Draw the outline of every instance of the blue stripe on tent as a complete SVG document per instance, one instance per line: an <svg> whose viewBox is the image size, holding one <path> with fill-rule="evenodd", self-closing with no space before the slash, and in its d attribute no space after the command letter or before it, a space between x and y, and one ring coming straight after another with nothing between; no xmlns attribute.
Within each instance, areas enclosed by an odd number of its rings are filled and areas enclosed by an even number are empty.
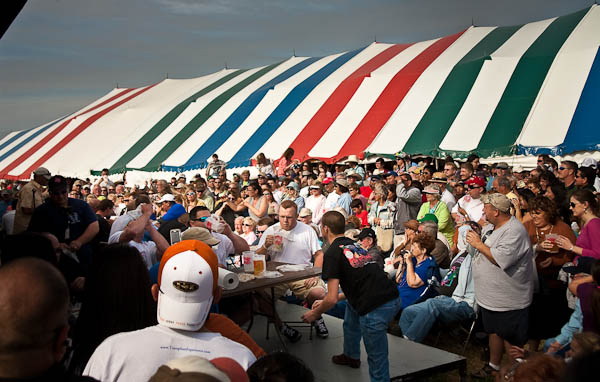
<svg viewBox="0 0 600 382"><path fill-rule="evenodd" d="M310 93L316 86L332 73L364 49L363 48L348 52L340 56L309 77L293 89L261 125L229 162L231 167L237 167L249 165L252 155L256 153L289 116Z"/></svg>
<svg viewBox="0 0 600 382"><path fill-rule="evenodd" d="M39 130L23 141L15 146L4 154L0 156L0 161L2 161L25 145L30 142L42 133L49 129L49 128L54 126L58 123L65 119L65 116L55 121L49 123L43 127ZM16 135L10 140L14 141L17 136L21 136L28 132L34 129L28 129ZM5 147L4 143L0 149Z"/></svg>
<svg viewBox="0 0 600 382"><path fill-rule="evenodd" d="M263 99L267 93L280 83L286 80L321 58L316 57L306 59L295 65L279 75L256 90L240 105L188 160L182 167L166 166L162 168L167 171L178 171L189 170L206 166L208 158L234 133Z"/></svg>
<svg viewBox="0 0 600 382"><path fill-rule="evenodd" d="M564 141L562 144L552 148L546 147L519 146L518 153L525 155L538 155L542 154L559 155L568 154L577 151L600 150L600 130L598 127L598 121L600 117L600 47L596 54L585 84L572 119Z"/></svg>

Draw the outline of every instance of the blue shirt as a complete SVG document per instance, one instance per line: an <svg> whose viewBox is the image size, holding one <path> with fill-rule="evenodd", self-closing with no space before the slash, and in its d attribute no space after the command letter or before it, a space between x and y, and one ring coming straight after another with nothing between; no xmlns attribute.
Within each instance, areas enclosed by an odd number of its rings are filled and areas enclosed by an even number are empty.
<svg viewBox="0 0 600 382"><path fill-rule="evenodd" d="M402 310L416 301L427 287L427 281L430 269L431 268L437 266L435 260L429 255L423 262L416 264L417 260L413 256L412 260L415 272L423 282L422 286L415 288L410 287L407 282L406 277L407 269L404 270L401 281L398 285L398 289L402 302Z"/></svg>
<svg viewBox="0 0 600 382"><path fill-rule="evenodd" d="M336 207L343 207L346 212L348 216L352 213L350 206L352 201L352 198L349 193L345 193L341 194L336 203Z"/></svg>

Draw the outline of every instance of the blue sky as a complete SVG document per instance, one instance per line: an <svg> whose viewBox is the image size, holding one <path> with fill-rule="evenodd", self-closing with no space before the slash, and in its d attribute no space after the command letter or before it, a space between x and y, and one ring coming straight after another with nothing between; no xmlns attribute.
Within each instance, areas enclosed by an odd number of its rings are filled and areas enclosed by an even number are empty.
<svg viewBox="0 0 600 382"><path fill-rule="evenodd" d="M35 127L78 110L113 89L117 84L122 87L136 87L158 82L167 75L171 78L191 78L218 71L226 65L231 68L249 68L273 63L289 57L295 51L297 56L319 56L355 49L376 41L395 43L422 41L458 32L472 24L486 26L519 24L562 15L585 8L594 2L587 0L372 0L366 1L334 0L51 0L29 0L0 42L0 137L11 131Z"/></svg>

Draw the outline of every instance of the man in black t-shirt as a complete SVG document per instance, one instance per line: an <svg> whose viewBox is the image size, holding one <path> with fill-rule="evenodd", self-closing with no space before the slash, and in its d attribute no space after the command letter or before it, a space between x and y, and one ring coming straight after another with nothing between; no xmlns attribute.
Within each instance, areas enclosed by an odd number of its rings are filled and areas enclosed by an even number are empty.
<svg viewBox="0 0 600 382"><path fill-rule="evenodd" d="M399 310L401 303L397 288L367 251L344 236L345 219L338 211L329 211L322 216L322 235L331 244L324 256L322 278L327 281L328 291L325 298L314 303L311 310L302 316L304 322L311 322L333 307L338 301L339 286L343 289L344 296L348 300L344 320L344 353L332 357L332 362L356 368L360 367L360 341L362 336L368 357L370 381L390 381L389 368L387 334L387 326Z"/></svg>

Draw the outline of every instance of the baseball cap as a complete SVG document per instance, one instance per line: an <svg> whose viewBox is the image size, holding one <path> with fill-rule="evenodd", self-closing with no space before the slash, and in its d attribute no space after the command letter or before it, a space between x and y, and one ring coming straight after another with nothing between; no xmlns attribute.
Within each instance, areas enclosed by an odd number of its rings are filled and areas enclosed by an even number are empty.
<svg viewBox="0 0 600 382"><path fill-rule="evenodd" d="M312 211L310 209L306 208L303 208L300 210L299 217L303 217L310 216L312 215Z"/></svg>
<svg viewBox="0 0 600 382"><path fill-rule="evenodd" d="M55 193L66 192L67 190L67 182L65 178L59 175L55 175L49 179L48 187L48 191L51 193Z"/></svg>
<svg viewBox="0 0 600 382"><path fill-rule="evenodd" d="M389 171L385 173L386 178L387 177L392 176L396 177L398 175L397 172L393 171Z"/></svg>
<svg viewBox="0 0 600 382"><path fill-rule="evenodd" d="M290 188L292 188L297 191L301 190L300 189L300 188L296 182L290 182L287 186L288 190Z"/></svg>
<svg viewBox="0 0 600 382"><path fill-rule="evenodd" d="M485 187L486 186L486 182L480 177L479 177L476 176L469 179L464 183L467 185L477 185L481 187Z"/></svg>
<svg viewBox="0 0 600 382"><path fill-rule="evenodd" d="M514 173L520 173L524 171L524 170L523 166L519 165L518 165L514 167L513 170Z"/></svg>
<svg viewBox="0 0 600 382"><path fill-rule="evenodd" d="M184 240L167 248L162 257L159 267L158 279L159 293L158 297L157 318L159 324L171 328L192 331L197 331L203 326L208 315L217 289L218 271L218 262L217 257L211 248L206 244L197 240Z"/></svg>
<svg viewBox="0 0 600 382"><path fill-rule="evenodd" d="M195 355L191 355L171 360L166 363L159 368L149 381L154 382L171 382L180 381L182 382L207 380L223 382L247 382L249 379L243 367L236 361L230 358L222 357L209 360L203 357Z"/></svg>
<svg viewBox="0 0 600 382"><path fill-rule="evenodd" d="M504 195L499 193L491 193L482 195L481 199L484 204L490 204L499 210L503 212L508 213L510 210L512 204L510 200Z"/></svg>
<svg viewBox="0 0 600 382"><path fill-rule="evenodd" d="M175 200L174 195L170 194L166 194L156 203L170 202L174 202Z"/></svg>
<svg viewBox="0 0 600 382"><path fill-rule="evenodd" d="M220 240L211 235L210 231L203 227L192 227L182 232L182 240L198 240L205 243L210 246L218 245L220 242Z"/></svg>
<svg viewBox="0 0 600 382"><path fill-rule="evenodd" d="M497 169L508 169L509 167L508 163L504 162L499 162L496 166Z"/></svg>
<svg viewBox="0 0 600 382"><path fill-rule="evenodd" d="M422 223L426 221L433 221L437 224L438 223L438 219L436 215L430 213L426 213L422 218L418 220L421 224Z"/></svg>
<svg viewBox="0 0 600 382"><path fill-rule="evenodd" d="M327 177L321 182L324 184L328 184L332 182L333 182L333 178L329 177Z"/></svg>
<svg viewBox="0 0 600 382"><path fill-rule="evenodd" d="M178 180L179 179L184 178L182 179L186 179L186 178L185 174L181 173L177 175Z"/></svg>
<svg viewBox="0 0 600 382"><path fill-rule="evenodd" d="M587 158L584 158L581 164L581 167L591 167L595 169L597 168L597 161L593 158L589 157L585 157Z"/></svg>
<svg viewBox="0 0 600 382"><path fill-rule="evenodd" d="M51 175L50 171L44 167L40 167L33 171L33 174L36 176L42 176L48 180L50 179Z"/></svg>
<svg viewBox="0 0 600 382"><path fill-rule="evenodd" d="M374 231L370 228L364 228L360 233L357 238L359 240L361 240L365 238L370 237L375 240L376 240L376 235Z"/></svg>

